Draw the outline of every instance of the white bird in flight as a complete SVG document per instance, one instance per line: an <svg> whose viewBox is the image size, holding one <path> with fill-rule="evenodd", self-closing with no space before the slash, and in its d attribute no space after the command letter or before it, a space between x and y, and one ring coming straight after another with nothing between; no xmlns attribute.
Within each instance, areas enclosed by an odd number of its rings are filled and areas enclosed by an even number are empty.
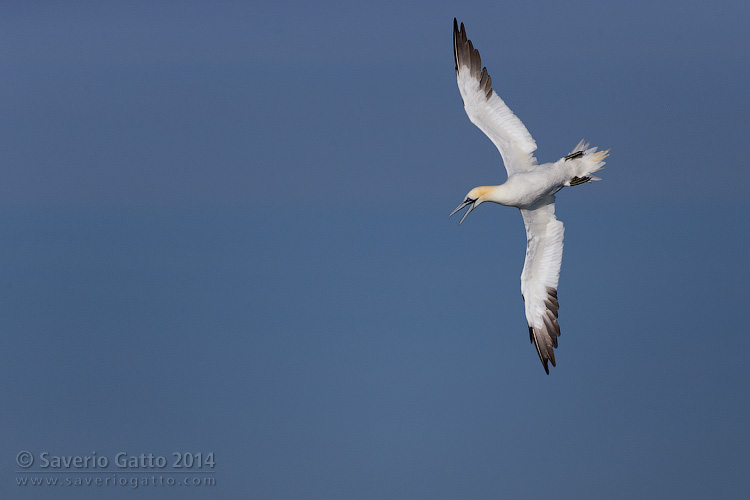
<svg viewBox="0 0 750 500"><path fill-rule="evenodd" d="M481 61L479 53L467 37L463 23L459 26L454 17L454 53L458 87L469 119L490 138L501 154L508 176L506 183L496 186L482 186L472 189L451 215L468 206L459 225L474 208L486 201L519 208L525 225L527 237L527 250L521 278L521 289L530 336L545 370L549 374L548 360L556 367L553 348L557 348L559 335L557 290L563 249L564 225L555 216L555 194L565 186L573 186L600 179L590 174L603 168L609 150L597 152L597 147L590 148L582 141L566 156L553 163L538 164L533 152L537 149L536 143L524 125L492 89L492 81Z"/></svg>

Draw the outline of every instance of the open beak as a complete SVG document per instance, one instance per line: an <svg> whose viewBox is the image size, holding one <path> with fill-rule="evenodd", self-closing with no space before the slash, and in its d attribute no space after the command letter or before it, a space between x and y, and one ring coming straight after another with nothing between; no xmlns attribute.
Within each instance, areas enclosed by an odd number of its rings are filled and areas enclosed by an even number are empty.
<svg viewBox="0 0 750 500"><path fill-rule="evenodd" d="M456 213L465 207L469 205L469 209L465 213L459 223L459 227L461 224L468 215L475 207L475 202L478 200L468 198L458 206L449 216L449 218Z"/></svg>

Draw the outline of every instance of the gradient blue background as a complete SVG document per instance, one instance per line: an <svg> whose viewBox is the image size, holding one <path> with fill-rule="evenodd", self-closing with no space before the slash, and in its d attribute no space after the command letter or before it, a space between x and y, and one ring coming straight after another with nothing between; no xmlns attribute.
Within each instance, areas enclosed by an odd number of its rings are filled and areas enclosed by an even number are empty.
<svg viewBox="0 0 750 500"><path fill-rule="evenodd" d="M1 498L399 499L514 498L743 498L748 492L748 290L750 245L748 139L750 56L748 2L634 1L614 5L601 2L7 2L0 2L0 380L2 443L0 450ZM446 217L473 185L501 183L506 175L494 146L466 118L456 86L450 38L454 15L465 22L499 93L535 136L540 161L556 160L583 138L613 152L599 182L559 193L557 214L567 227L560 290L562 332L556 367L546 377L528 337L519 290L525 245L522 221L515 209L483 205L460 227ZM18 487L16 455L20 450L57 455L216 453L215 488L162 487Z"/></svg>

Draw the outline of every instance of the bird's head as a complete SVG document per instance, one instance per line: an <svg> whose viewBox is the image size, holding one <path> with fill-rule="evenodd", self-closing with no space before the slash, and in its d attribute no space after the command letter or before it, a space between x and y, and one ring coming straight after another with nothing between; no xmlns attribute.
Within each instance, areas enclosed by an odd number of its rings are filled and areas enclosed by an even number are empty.
<svg viewBox="0 0 750 500"><path fill-rule="evenodd" d="M486 198L489 188L485 186L480 187L477 187L468 192L463 202L450 214L449 218L462 209L468 206L469 208L464 214L459 224L460 225L472 210L488 199Z"/></svg>

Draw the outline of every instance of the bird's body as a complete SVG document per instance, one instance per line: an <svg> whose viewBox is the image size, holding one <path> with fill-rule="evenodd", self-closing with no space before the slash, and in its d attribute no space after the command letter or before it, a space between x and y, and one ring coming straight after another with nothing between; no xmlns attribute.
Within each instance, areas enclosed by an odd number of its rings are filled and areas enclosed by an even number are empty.
<svg viewBox="0 0 750 500"><path fill-rule="evenodd" d="M530 337L536 348L545 370L549 374L548 360L555 366L554 350L559 334L557 288L562 256L564 226L555 216L555 194L565 186L573 186L598 179L590 174L603 167L608 151L599 152L581 141L571 153L553 163L538 164L533 154L536 149L536 143L523 124L493 91L491 78L482 66L479 54L467 37L463 23L459 26L454 18L454 52L458 85L467 115L492 141L500 152L508 174L507 182L496 186L481 186L470 190L464 201L451 215L465 207L469 207L460 222L476 207L486 201L519 208L523 218L527 234L527 251L521 279L521 288Z"/></svg>
<svg viewBox="0 0 750 500"><path fill-rule="evenodd" d="M553 195L562 188L567 177L564 169L558 168L557 163L548 163L539 166L528 172L515 173L508 177L507 181L500 185L491 187L488 191L487 201L491 201L502 205L520 208L527 208L533 205L540 199Z"/></svg>

